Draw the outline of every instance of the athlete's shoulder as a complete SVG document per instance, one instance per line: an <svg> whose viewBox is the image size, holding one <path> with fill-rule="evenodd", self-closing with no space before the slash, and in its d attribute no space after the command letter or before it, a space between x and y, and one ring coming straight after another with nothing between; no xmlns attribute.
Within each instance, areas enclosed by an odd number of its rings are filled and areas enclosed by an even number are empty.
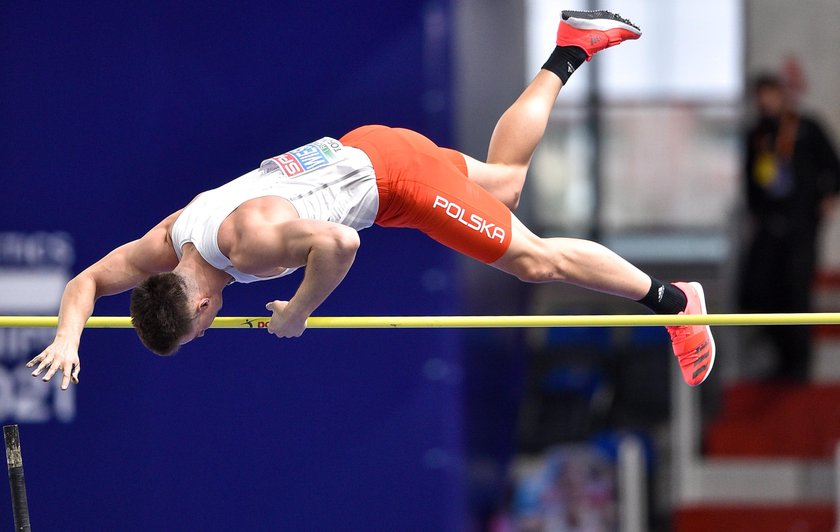
<svg viewBox="0 0 840 532"><path fill-rule="evenodd" d="M172 227L186 207L174 212L166 217L150 229L144 236L153 236L157 238L167 238L171 243L171 231Z"/></svg>
<svg viewBox="0 0 840 532"><path fill-rule="evenodd" d="M151 272L166 271L174 267L178 261L173 244L171 233L172 226L184 210L180 209L166 217L148 231L140 238L132 242L128 251L132 262L136 262L139 267Z"/></svg>

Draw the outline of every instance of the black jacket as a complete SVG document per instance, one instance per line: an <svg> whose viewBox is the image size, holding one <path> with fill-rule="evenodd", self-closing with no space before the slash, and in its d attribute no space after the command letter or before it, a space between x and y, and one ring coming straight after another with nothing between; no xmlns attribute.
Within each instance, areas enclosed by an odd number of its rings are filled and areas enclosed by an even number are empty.
<svg viewBox="0 0 840 532"><path fill-rule="evenodd" d="M785 224L791 231L815 229L820 221L822 200L840 192L840 162L825 131L813 117L802 115L788 115L788 127L794 140L787 148L778 141L779 120L762 119L748 130L746 152L746 191L748 207L759 227L766 223ZM756 163L763 152L772 154L780 164L787 165L789 172L789 183L782 192L770 190L766 183L763 187L756 173Z"/></svg>

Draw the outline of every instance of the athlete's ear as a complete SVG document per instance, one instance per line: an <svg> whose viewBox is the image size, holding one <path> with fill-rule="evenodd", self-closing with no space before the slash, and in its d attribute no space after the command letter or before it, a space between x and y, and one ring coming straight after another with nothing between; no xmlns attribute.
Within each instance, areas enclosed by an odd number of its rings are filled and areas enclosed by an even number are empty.
<svg viewBox="0 0 840 532"><path fill-rule="evenodd" d="M208 298L204 298L200 300L198 308L199 312L203 311L210 306L210 299Z"/></svg>

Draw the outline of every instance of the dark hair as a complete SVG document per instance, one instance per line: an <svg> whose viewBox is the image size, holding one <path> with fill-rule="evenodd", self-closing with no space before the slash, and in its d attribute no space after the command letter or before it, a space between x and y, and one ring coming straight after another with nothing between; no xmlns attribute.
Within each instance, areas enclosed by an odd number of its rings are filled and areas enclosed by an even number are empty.
<svg viewBox="0 0 840 532"><path fill-rule="evenodd" d="M764 89L777 89L782 90L783 84L779 76L771 72L761 72L753 77L751 85L752 91L754 94Z"/></svg>
<svg viewBox="0 0 840 532"><path fill-rule="evenodd" d="M183 337L189 333L193 319L187 301L186 286L182 278L177 273L167 272L153 275L142 282L132 291L130 307L131 320L141 340L146 347L158 355L171 355L177 350Z"/></svg>

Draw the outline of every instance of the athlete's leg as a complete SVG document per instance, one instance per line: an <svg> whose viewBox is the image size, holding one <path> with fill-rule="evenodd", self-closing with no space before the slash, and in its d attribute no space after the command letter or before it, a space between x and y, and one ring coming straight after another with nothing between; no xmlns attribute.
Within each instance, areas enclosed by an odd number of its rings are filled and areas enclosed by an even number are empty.
<svg viewBox="0 0 840 532"><path fill-rule="evenodd" d="M697 283L662 283L652 278L610 250L594 242L565 238L539 238L513 216L509 246L503 255L491 265L528 282L564 282L637 301L659 313L706 314L703 288ZM692 386L702 383L710 373L715 360L715 345L709 326L682 325L667 327L672 339L674 353L679 360L684 380Z"/></svg>
<svg viewBox="0 0 840 532"><path fill-rule="evenodd" d="M557 75L547 70L541 70L512 106L508 108L497 123L490 141L486 164L465 155L469 178L496 197L511 209L515 209L518 205L521 192L532 156L545 131L550 114L563 83Z"/></svg>
<svg viewBox="0 0 840 532"><path fill-rule="evenodd" d="M506 110L498 122L491 137L486 164L465 155L469 178L512 209L517 207L530 162L538 144L543 136L556 99L562 87L569 77L583 62L599 51L628 39L637 39L641 34L640 29L621 17L605 11L595 12L564 11L558 30L556 42L557 46L547 62L512 106Z"/></svg>
<svg viewBox="0 0 840 532"><path fill-rule="evenodd" d="M636 301L640 300L650 291L652 280L649 276L615 253L600 244L585 240L569 238L542 238L535 235L517 219L513 216L511 243L504 255L492 265L527 282L564 282L601 292L619 296Z"/></svg>

